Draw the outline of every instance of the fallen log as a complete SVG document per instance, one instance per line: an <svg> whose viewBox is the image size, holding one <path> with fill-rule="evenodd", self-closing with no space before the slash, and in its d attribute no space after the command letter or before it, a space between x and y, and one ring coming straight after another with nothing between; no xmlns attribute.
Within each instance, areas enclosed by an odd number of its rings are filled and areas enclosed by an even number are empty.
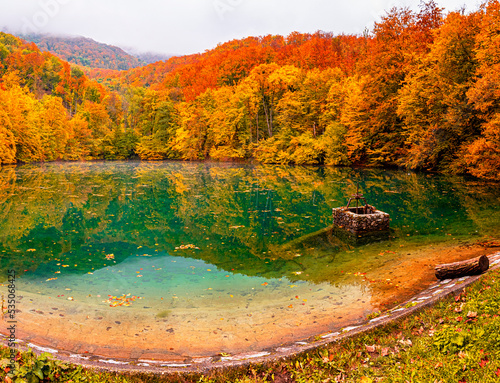
<svg viewBox="0 0 500 383"><path fill-rule="evenodd" d="M446 279L450 279L473 275L477 275L481 274L486 271L489 267L489 260L487 256L483 255L479 257L474 259L463 261L446 264L436 265L435 268L435 274L437 278L441 280Z"/></svg>

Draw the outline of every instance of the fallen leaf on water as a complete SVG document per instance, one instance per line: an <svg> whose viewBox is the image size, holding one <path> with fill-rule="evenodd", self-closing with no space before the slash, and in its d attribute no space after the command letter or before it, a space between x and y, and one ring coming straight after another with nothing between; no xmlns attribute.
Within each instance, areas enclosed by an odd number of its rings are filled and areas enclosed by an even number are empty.
<svg viewBox="0 0 500 383"><path fill-rule="evenodd" d="M46 280L47 282L50 281L57 280L57 278L50 278Z"/></svg>
<svg viewBox="0 0 500 383"><path fill-rule="evenodd" d="M185 245L181 245L177 247L174 248L177 250L181 250L194 249L198 249L199 251L199 247L196 246L192 244L189 244Z"/></svg>
<svg viewBox="0 0 500 383"><path fill-rule="evenodd" d="M268 284L269 283L266 282L262 283L262 286L267 286Z"/></svg>
<svg viewBox="0 0 500 383"><path fill-rule="evenodd" d="M108 303L110 307L125 306L127 307L131 305L134 301L138 299L142 299L142 297L135 296L131 296L131 294L125 294L119 297L108 295L108 300L102 302L104 303Z"/></svg>

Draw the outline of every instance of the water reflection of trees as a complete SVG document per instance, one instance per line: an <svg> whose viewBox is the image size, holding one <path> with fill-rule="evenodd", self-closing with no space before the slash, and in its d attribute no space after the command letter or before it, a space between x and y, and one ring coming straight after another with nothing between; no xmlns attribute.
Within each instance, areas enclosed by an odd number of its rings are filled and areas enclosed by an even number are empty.
<svg viewBox="0 0 500 383"><path fill-rule="evenodd" d="M225 269L252 275L282 276L299 267L318 267L331 261L337 248L317 253L318 259L295 260L291 251L280 250L290 241L328 226L331 222L331 208L345 205L348 196L355 192L357 181L369 203L390 214L397 235L427 235L466 234L471 231L492 229L491 217L499 214L498 191L485 184L467 182L463 179L375 169L364 169L264 166L199 163L163 163L118 162L114 163L53 164L15 168L3 168L0 172L0 208L1 268L14 267L18 270L32 270L43 264L52 264L62 258L76 265L71 272L87 272L110 262L104 258L105 252L114 252L118 263L140 246L154 253L181 254L174 249L181 244L194 244L203 250L189 253ZM480 206L490 206L488 211Z"/></svg>

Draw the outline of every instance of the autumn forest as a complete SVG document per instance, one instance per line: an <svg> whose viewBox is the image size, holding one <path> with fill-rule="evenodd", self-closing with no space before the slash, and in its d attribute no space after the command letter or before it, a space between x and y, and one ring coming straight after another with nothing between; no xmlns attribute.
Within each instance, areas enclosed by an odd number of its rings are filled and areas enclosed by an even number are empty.
<svg viewBox="0 0 500 383"><path fill-rule="evenodd" d="M363 35L335 35L325 32L305 34L295 32L285 37L273 35L230 41L200 54L178 57L125 71L87 68L70 64L13 35L0 32L0 165L60 160L123 159L138 157L143 160L247 160L278 164L383 166L471 175L483 179L500 181L500 0L489 0L473 11L446 12L433 2L422 3L419 11L395 7Z"/></svg>

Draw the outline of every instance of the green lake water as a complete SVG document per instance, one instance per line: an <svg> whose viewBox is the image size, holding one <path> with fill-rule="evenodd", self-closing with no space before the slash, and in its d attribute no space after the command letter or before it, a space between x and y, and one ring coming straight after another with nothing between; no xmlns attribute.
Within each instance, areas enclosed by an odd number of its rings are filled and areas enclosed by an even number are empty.
<svg viewBox="0 0 500 383"><path fill-rule="evenodd" d="M326 168L200 163L89 162L2 167L0 174L0 281L6 282L8 269L17 271L19 291L65 300L111 310L109 297L129 295L131 306L161 316L178 311L229 310L233 307L270 307L286 305L310 293L308 304L327 293L343 297L344 307L370 293L355 273L373 272L387 264L395 250L404 247L410 249L433 244L460 243L500 236L500 189L497 185L456 177L371 169ZM357 182L369 204L391 215L391 233L385 240L362 244L320 232L332 224L332 208L345 205L349 196L355 192Z"/></svg>

